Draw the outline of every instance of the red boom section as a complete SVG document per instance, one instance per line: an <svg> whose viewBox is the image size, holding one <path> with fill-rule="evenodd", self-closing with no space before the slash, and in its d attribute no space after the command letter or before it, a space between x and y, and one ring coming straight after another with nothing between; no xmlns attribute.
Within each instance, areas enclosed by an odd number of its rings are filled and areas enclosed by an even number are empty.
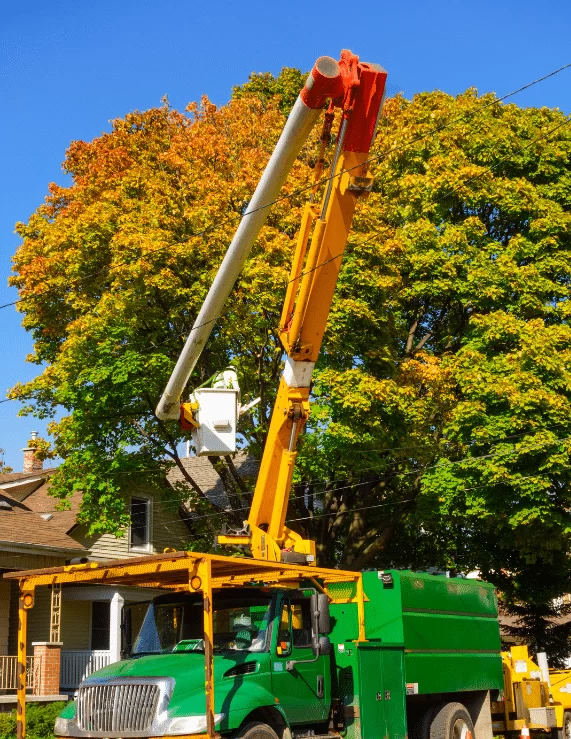
<svg viewBox="0 0 571 739"><path fill-rule="evenodd" d="M348 117L348 125L342 150L358 153L369 153L381 109L384 95L387 76L387 72L379 65L360 62L358 57L347 50L343 50L339 64L340 71L344 82L345 92L342 102L335 101Z"/></svg>
<svg viewBox="0 0 571 739"><path fill-rule="evenodd" d="M331 57L320 57L315 64L300 95L306 106L315 109L324 106L328 98L332 100L334 106L342 109L348 120L343 150L358 153L367 153L371 146L384 93L387 76L387 72L378 65L359 62L359 57L346 50L342 50L340 61L336 64Z"/></svg>

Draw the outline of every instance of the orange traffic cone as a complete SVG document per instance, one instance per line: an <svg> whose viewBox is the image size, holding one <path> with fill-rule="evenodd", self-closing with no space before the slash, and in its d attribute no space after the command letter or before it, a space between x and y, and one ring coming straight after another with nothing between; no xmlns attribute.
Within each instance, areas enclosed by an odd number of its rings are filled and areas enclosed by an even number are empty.
<svg viewBox="0 0 571 739"><path fill-rule="evenodd" d="M529 739L530 735L529 728L527 727L525 721L522 727L520 735L520 739Z"/></svg>

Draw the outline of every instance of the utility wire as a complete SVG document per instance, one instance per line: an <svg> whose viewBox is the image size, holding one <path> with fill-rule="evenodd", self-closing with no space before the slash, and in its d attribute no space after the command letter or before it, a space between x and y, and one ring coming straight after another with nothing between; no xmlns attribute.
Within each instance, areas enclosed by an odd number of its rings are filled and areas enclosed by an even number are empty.
<svg viewBox="0 0 571 739"><path fill-rule="evenodd" d="M483 106L472 113L466 114L413 139L405 145L392 148L381 154L375 155L358 167L377 160L403 148L444 130L460 120L473 117L482 110L513 95L570 67L570 63L539 79ZM571 118L567 118L543 134L530 140L524 145L515 149L492 165L485 167L482 171L466 180L434 200L433 203L438 203L456 192L461 188L498 168L502 164L513 157L513 153L519 153L539 141L545 140L550 134L570 124ZM355 168L354 167L330 176L300 190L281 197L259 208L244 214L243 218L283 200L341 176ZM192 238L198 237L206 233L218 224L212 224L201 232L192 235L183 239L147 252L135 258L140 259L151 253L184 243ZM285 287L289 284L343 256L346 250L336 255L287 281ZM191 328L195 330L226 316L229 311ZM376 236L381 235L377 233L362 242L352 245L357 247L368 243ZM20 299L0 306L0 309L14 305L24 299ZM128 260L118 264L110 265L110 269L130 263L135 260ZM87 278L108 273L98 272L86 276ZM42 296L51 290L41 293L37 293L34 297ZM226 225L227 220L218 225Z"/></svg>
<svg viewBox="0 0 571 739"><path fill-rule="evenodd" d="M480 172L464 181L458 185L432 201L434 203L439 203L457 192L468 184L482 177L483 175L491 173L507 160L511 159L514 153L520 153L531 145L547 138L550 134L567 125L571 124L571 117L570 117L545 133L531 140L525 145L513 150L507 155L499 160L494 164L486 167ZM316 265L310 269L301 273L287 282L286 285L298 280L337 259L342 257L346 252L346 248L343 251ZM358 247L370 242L376 236L382 235L378 232L366 240L357 244L352 244L353 247Z"/></svg>
<svg viewBox="0 0 571 739"><path fill-rule="evenodd" d="M483 444L500 443L524 436L530 436L556 428L565 428L565 424L552 424L510 435L481 440L473 440L470 444ZM101 472L106 477L112 477L118 475L138 476L155 472L160 473L165 473L165 466L125 470L109 470ZM330 485L347 482L347 474L343 477L338 479L323 478L318 480L302 481L296 484L307 488L325 484ZM375 454L379 452L400 451L413 451L417 449L426 449L422 444L412 446L390 447L383 447L361 451L362 454ZM409 457L382 463L384 467L398 466L410 461ZM232 492L225 491L226 496L252 496L255 492L247 489L246 491ZM363 467L352 473L359 474L378 470L379 464L368 467ZM166 459L165 463L171 465L166 474L180 470L177 464L171 460ZM567 437L558 438L539 443L539 447L566 440ZM244 460L252 463L261 463L261 459L249 456ZM57 467L44 469L38 472L38 476L43 472L57 470ZM480 457L466 456L459 461L478 459ZM304 494L290 499L291 500L305 498L308 494ZM331 488L321 494L337 490L339 488ZM494 454L506 454L507 450L502 450ZM360 483L354 482L346 487L350 488ZM361 484L370 484L372 481L365 481ZM388 479L392 479L396 475L392 474ZM356 452L352 449L351 454ZM222 481L217 480L216 484ZM47 513L52 511L42 511Z"/></svg>
<svg viewBox="0 0 571 739"><path fill-rule="evenodd" d="M522 453L526 454L530 452L560 443L571 441L571 436L570 436L525 447L511 449L474 457L465 457L459 460L445 460L426 467L393 474L389 476L381 476L375 480L356 482L321 491L290 497L288 501L305 500L346 490L353 490L359 487L374 485L397 478L401 478L439 468L448 467L470 462L493 458L504 457ZM238 512L251 510L249 505L238 508L195 515L191 512L187 519L190 523L200 520L224 516L230 516ZM560 474L562 471L548 471L544 473L536 473L526 476L517 477L512 481L517 483L521 480ZM12 511L10 515L36 515L63 512L57 509L42 511ZM499 484L509 484L509 481L502 480L462 489L467 491ZM172 505L183 506L183 501L166 501L163 506ZM164 523L180 521L181 517L174 519L167 519ZM330 480L322 480L313 483L331 484ZM146 508L146 504L139 504L142 508ZM137 503L129 509L137 508ZM252 495L251 491L247 492Z"/></svg>
<svg viewBox="0 0 571 739"><path fill-rule="evenodd" d="M539 141L544 140L554 132L570 124L571 124L571 116L541 135L528 141L525 145L513 150L507 155L500 159L494 164L484 168L478 174L474 175L432 201L437 203L442 201L462 188L485 175L491 173L507 160L512 158L514 153L519 153L528 148ZM301 272L296 276L285 283L286 286L294 282L341 257L346 253L346 248L343 251L314 266L313 268ZM230 314L231 308L229 310L196 326L193 326L191 330L196 330L225 317ZM363 244L368 243L376 236L381 235L378 233L370 237L365 241L351 245L357 247ZM171 340L170 337L168 339L155 345L157 347ZM6 402L13 399L7 399L0 402ZM0 308L7 307L11 303L0 307Z"/></svg>
<svg viewBox="0 0 571 739"><path fill-rule="evenodd" d="M200 534L190 534L186 536L173 532L168 523L178 524L186 522L191 526L194 521L207 517L211 518L223 515L230 516L234 511L223 511L212 514L207 514L204 516L189 516L184 519L182 518L162 520L159 525L170 533L170 535L185 544L193 540L203 539L212 536L212 532L204 532ZM362 511L391 506L397 507L406 503L415 501L415 497L397 501L390 501L382 503L365 506L361 506L350 509L313 514L309 516L288 519L284 522L288 524L303 521L310 521L314 519L339 516ZM464 492L507 483L502 480L481 485L463 489ZM532 479L546 476L554 473L548 472L544 472L518 478L518 482L525 479ZM30 511L18 513L28 513L39 515L37 512Z"/></svg>
<svg viewBox="0 0 571 739"><path fill-rule="evenodd" d="M411 498L398 501L392 501L374 505L357 507L341 511L336 511L304 517L288 519L285 523L291 523L327 517L339 516L371 509L391 506L396 507L409 502L413 502L416 498ZM210 531L199 534L191 534L183 536L174 532L165 524L170 523L182 523L184 519L180 518L164 520L159 523L161 527L168 531L171 536L185 544L191 541L207 538L213 535ZM462 489L465 491L469 491L507 483L503 480ZM544 472L521 477L517 479L517 481L547 476L553 472ZM224 511L214 514L207 514L208 516L231 515L234 511ZM12 562L17 557L29 562L29 558L22 555L16 555L10 558ZM198 518L190 516L186 520L190 525ZM39 515L38 512L29 511L20 513L28 513Z"/></svg>

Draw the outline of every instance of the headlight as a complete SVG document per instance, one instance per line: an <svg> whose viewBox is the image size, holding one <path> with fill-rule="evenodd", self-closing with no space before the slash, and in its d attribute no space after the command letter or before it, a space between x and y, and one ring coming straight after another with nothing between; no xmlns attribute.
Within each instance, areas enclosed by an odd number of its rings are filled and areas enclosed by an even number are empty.
<svg viewBox="0 0 571 739"><path fill-rule="evenodd" d="M174 718L164 724L164 734L169 735L179 735L205 733L207 726L206 715L199 715L195 716L186 716ZM224 713L214 715L215 724L218 724L224 717Z"/></svg>
<svg viewBox="0 0 571 739"><path fill-rule="evenodd" d="M55 735L66 736L68 735L68 727L71 719L67 719L59 717L55 720L54 733Z"/></svg>

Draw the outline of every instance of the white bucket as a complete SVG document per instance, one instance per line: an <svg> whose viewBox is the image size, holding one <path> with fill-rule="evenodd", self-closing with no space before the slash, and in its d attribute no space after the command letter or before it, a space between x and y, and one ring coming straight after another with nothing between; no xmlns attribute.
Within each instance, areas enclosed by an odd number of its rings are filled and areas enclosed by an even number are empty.
<svg viewBox="0 0 571 739"><path fill-rule="evenodd" d="M199 405L195 418L200 425L192 430L192 436L197 455L225 455L236 451L236 434L238 411L239 389L201 388L194 391L194 397Z"/></svg>

